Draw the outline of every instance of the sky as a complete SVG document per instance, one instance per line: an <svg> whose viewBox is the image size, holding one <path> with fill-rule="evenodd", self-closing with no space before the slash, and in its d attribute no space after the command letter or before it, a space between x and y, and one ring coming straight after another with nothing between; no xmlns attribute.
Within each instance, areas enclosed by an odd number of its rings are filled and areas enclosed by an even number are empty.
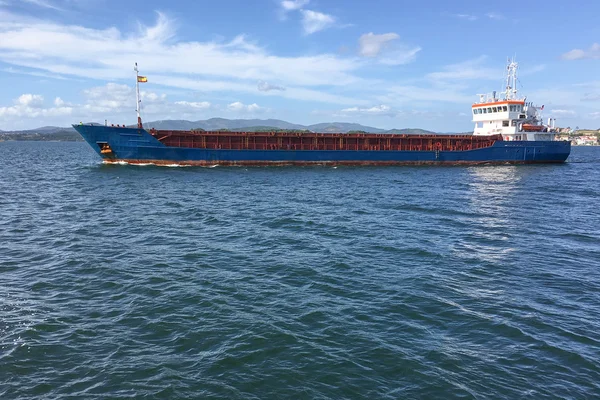
<svg viewBox="0 0 600 400"><path fill-rule="evenodd" d="M420 128L441 132L465 132L473 129L470 106L482 94L503 90L507 57L514 57L519 64L519 94L544 107L544 118L555 117L560 127L600 128L600 8L600 1L530 0L526 2L355 0L145 0L0 0L0 130L30 129L42 126L65 126L81 122L135 124L135 61L148 82L140 84L143 120L230 118L274 118L305 125L322 122L353 122L381 128Z"/></svg>

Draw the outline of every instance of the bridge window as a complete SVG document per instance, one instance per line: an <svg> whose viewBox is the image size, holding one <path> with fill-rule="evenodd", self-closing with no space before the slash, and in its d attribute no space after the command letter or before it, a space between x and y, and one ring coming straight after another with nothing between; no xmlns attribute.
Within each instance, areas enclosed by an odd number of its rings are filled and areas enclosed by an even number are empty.
<svg viewBox="0 0 600 400"><path fill-rule="evenodd" d="M497 108L498 107L493 107L493 111L494 113L498 111Z"/></svg>
<svg viewBox="0 0 600 400"><path fill-rule="evenodd" d="M503 111L506 112L507 110L507 106L503 106Z"/></svg>
<svg viewBox="0 0 600 400"><path fill-rule="evenodd" d="M509 125L509 121L507 120L503 121L502 122L502 126L504 127L508 127Z"/></svg>
<svg viewBox="0 0 600 400"><path fill-rule="evenodd" d="M477 114L477 110L475 109L473 109L473 113L474 115Z"/></svg>
<svg viewBox="0 0 600 400"><path fill-rule="evenodd" d="M485 108L482 109L484 114L488 113L487 112L487 109Z"/></svg>
<svg viewBox="0 0 600 400"><path fill-rule="evenodd" d="M487 110L488 113L492 113L492 108L490 107L488 107Z"/></svg>

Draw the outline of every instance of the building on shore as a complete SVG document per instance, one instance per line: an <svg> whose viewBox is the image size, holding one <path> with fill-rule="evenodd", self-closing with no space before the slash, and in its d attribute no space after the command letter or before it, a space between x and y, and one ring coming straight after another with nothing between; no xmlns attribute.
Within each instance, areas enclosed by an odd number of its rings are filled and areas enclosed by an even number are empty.
<svg viewBox="0 0 600 400"><path fill-rule="evenodd" d="M593 145L598 145L598 137L596 136L577 136L572 139L572 144L580 146L590 145L595 146Z"/></svg>

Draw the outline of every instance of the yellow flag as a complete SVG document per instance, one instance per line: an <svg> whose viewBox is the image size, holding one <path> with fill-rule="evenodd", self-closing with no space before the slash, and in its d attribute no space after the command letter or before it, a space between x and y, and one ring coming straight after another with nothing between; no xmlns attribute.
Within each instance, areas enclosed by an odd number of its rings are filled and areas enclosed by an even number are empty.
<svg viewBox="0 0 600 400"><path fill-rule="evenodd" d="M147 77L143 76L138 76L138 82L143 82L141 83L147 82Z"/></svg>

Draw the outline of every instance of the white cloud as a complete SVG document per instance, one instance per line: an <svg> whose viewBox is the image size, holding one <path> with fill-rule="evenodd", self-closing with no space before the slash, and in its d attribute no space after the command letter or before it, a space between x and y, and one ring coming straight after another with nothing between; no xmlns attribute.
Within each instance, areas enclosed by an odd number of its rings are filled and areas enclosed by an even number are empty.
<svg viewBox="0 0 600 400"><path fill-rule="evenodd" d="M310 0L284 0L280 3L283 10L288 11L292 11L301 9L303 7L308 4Z"/></svg>
<svg viewBox="0 0 600 400"><path fill-rule="evenodd" d="M439 87L422 87L414 85L393 85L386 88L386 93L382 95L378 96L378 100L393 104L405 104L414 107L418 105L429 107L434 103L454 103L463 105L469 105L476 97L472 94L465 94L461 91L462 87L447 85Z"/></svg>
<svg viewBox="0 0 600 400"><path fill-rule="evenodd" d="M149 41L162 43L172 38L175 34L174 21L168 18L164 13L160 12L156 12L157 16L157 20L155 25L151 26L146 26L140 23L138 26L140 36L144 38Z"/></svg>
<svg viewBox="0 0 600 400"><path fill-rule="evenodd" d="M44 108L44 101L43 96L36 94L24 94L14 100L14 105L7 107L0 107L0 118L5 119L37 118L42 117L51 117L71 115L73 110L71 107L60 106L47 108Z"/></svg>
<svg viewBox="0 0 600 400"><path fill-rule="evenodd" d="M252 104L247 106L247 110L250 112L255 112L264 110L263 109L263 108L259 106L255 103Z"/></svg>
<svg viewBox="0 0 600 400"><path fill-rule="evenodd" d="M581 100L584 101L596 101L600 100L600 93L589 93L589 92L584 94Z"/></svg>
<svg viewBox="0 0 600 400"><path fill-rule="evenodd" d="M379 115L386 115L391 116L395 114L392 110L390 106L384 105L379 105L368 108L355 107L347 108L341 110L342 113L362 114Z"/></svg>
<svg viewBox="0 0 600 400"><path fill-rule="evenodd" d="M68 79L60 75L52 74L38 71L30 70L25 70L8 67L9 68L4 68L0 71L14 74L18 74L27 75L46 78L62 80L66 80Z"/></svg>
<svg viewBox="0 0 600 400"><path fill-rule="evenodd" d="M303 100L313 102L331 103L349 105L357 104L357 100L353 97L329 93L302 87L286 87L284 91L257 91L257 85L231 81L200 80L181 77L165 76L156 76L155 79L160 80L161 84L188 90L196 90L205 92L212 91L222 91L243 92L255 95L270 96L274 96L297 100Z"/></svg>
<svg viewBox="0 0 600 400"><path fill-rule="evenodd" d="M596 109L600 109L600 81L587 81L579 83L573 84L554 85L551 89L546 88L527 92L528 98L537 99L546 103L548 108L551 104L553 108L560 109L577 109L580 114L585 115L589 108Z"/></svg>
<svg viewBox="0 0 600 400"><path fill-rule="evenodd" d="M259 81L257 85L258 90L263 92L267 92L275 90L276 91L284 91L285 89L284 87L268 83L269 82L263 81Z"/></svg>
<svg viewBox="0 0 600 400"><path fill-rule="evenodd" d="M447 80L453 81L458 80L490 79L502 79L502 69L489 68L482 65L487 57L481 56L479 58L463 62L450 65L443 67L443 71L435 72L427 74L428 79L440 81Z"/></svg>
<svg viewBox="0 0 600 400"><path fill-rule="evenodd" d="M490 12L486 14L487 17L491 19L498 20L504 20L505 18L502 14L494 12Z"/></svg>
<svg viewBox="0 0 600 400"><path fill-rule="evenodd" d="M238 101L239 102L234 102L230 104L227 106L228 110L236 112L242 112L253 113L265 111L265 109L261 107L257 104L255 103L247 105L244 104Z"/></svg>
<svg viewBox="0 0 600 400"><path fill-rule="evenodd" d="M33 94L24 94L14 101L18 104L22 106L35 108L39 108L43 106L43 98L41 95Z"/></svg>
<svg viewBox="0 0 600 400"><path fill-rule="evenodd" d="M452 114L438 110L419 109L402 107L403 108L397 108L386 105L378 105L380 106L368 107L353 107L331 112L320 110L316 110L312 112L313 114L334 117L357 119L368 118L372 119L379 118L379 121L384 121L381 117L393 118L395 120L405 119L406 120L412 120L417 117L438 118L443 117L447 118L451 116L455 117L457 114ZM466 116L471 114L462 113Z"/></svg>
<svg viewBox="0 0 600 400"><path fill-rule="evenodd" d="M413 62L416 58L417 53L422 49L419 46L414 48L398 48L397 50L387 53L379 59L380 63L388 65L401 65Z"/></svg>
<svg viewBox="0 0 600 400"><path fill-rule="evenodd" d="M176 101L175 104L180 106L187 107L193 109L198 109L202 110L211 108L211 103L206 101L200 102L177 101Z"/></svg>
<svg viewBox="0 0 600 400"><path fill-rule="evenodd" d="M552 109L551 111L550 109L550 114L555 117L571 117L576 116L576 112L574 110L562 109Z"/></svg>
<svg viewBox="0 0 600 400"><path fill-rule="evenodd" d="M474 15L468 14L454 14L455 17L466 20L470 21L474 21L478 19L478 17Z"/></svg>
<svg viewBox="0 0 600 400"><path fill-rule="evenodd" d="M305 34L312 34L327 28L333 26L336 20L333 16L319 12L310 10L301 10L302 16L302 22Z"/></svg>
<svg viewBox="0 0 600 400"><path fill-rule="evenodd" d="M600 119L600 111L596 112L593 112L589 114L589 118L594 119Z"/></svg>
<svg viewBox="0 0 600 400"><path fill-rule="evenodd" d="M594 43L588 50L574 49L562 55L561 58L565 60L591 59L600 59L600 44Z"/></svg>
<svg viewBox="0 0 600 400"><path fill-rule="evenodd" d="M600 80L598 81L590 81L574 84L572 85L575 87L583 88L587 89L591 89L596 91L600 91Z"/></svg>
<svg viewBox="0 0 600 400"><path fill-rule="evenodd" d="M519 68L520 72L519 71L519 76L523 76L532 75L542 71L546 69L546 64L540 64L529 67L527 67L523 69Z"/></svg>
<svg viewBox="0 0 600 400"><path fill-rule="evenodd" d="M399 39L399 35L393 32L382 34L375 34L371 32L363 35L359 38L359 54L364 57L373 58L380 56L378 61L383 64L392 65L399 65L408 63L414 61L417 54L421 49L420 47L410 48L401 44L392 43Z"/></svg>
<svg viewBox="0 0 600 400"><path fill-rule="evenodd" d="M375 34L371 31L370 33L364 34L359 38L359 54L365 57L376 57L387 44L392 41L399 39L399 35L396 33Z"/></svg>
<svg viewBox="0 0 600 400"><path fill-rule="evenodd" d="M317 11L305 9L304 7L311 1L309 0L284 0L280 2L281 9L280 16L280 20L286 20L288 12L299 11L302 17L302 25L305 34L309 35L331 27L337 22L334 16ZM343 25L344 27L349 25Z"/></svg>
<svg viewBox="0 0 600 400"><path fill-rule="evenodd" d="M360 104L365 104L369 102L366 100L358 100L353 96L348 96L332 93L326 93L315 90L298 87L293 87L291 88L287 88L285 92L280 92L277 96L293 99L303 100L311 102L331 103L347 105Z"/></svg>
<svg viewBox="0 0 600 400"><path fill-rule="evenodd" d="M85 99L85 103L76 109L85 111L87 115L94 116L94 114L101 115L119 113L131 113L135 108L135 101L136 97L134 87L122 84L109 83L103 86L100 86L85 90L83 92ZM141 105L141 110L147 114L156 114L170 111L175 107L176 103L170 103L167 101L166 94L158 94L154 92L142 90L140 91Z"/></svg>
<svg viewBox="0 0 600 400"><path fill-rule="evenodd" d="M229 42L211 41L204 42L188 41L176 41L174 22L163 14L158 14L156 23L149 27L140 27L141 35L122 32L115 28L97 29L38 20L0 12L0 61L15 66L34 69L41 73L105 80L131 79L131 71L134 60L138 62L143 75L148 75L150 83L168 85L167 77L172 80L187 81L221 82L225 84L213 85L214 90L236 91L240 86L256 94L256 81L276 81L287 87L320 86L319 93L323 93L325 87L344 86L361 80L353 73L362 67L360 60L331 54L320 54L305 56L277 56L250 42L241 34ZM299 91L271 91L289 97ZM316 24L308 30L313 31L323 27ZM333 100L337 96L329 96Z"/></svg>
<svg viewBox="0 0 600 400"><path fill-rule="evenodd" d="M280 20L285 21L289 13L300 10L306 5L308 4L310 0L284 0L280 2L279 16Z"/></svg>
<svg viewBox="0 0 600 400"><path fill-rule="evenodd" d="M453 17L469 21L474 21L479 20L480 16L473 14L461 13L457 13L459 14L451 14ZM496 12L489 12L485 14L485 17L495 20L505 20L506 18L504 15Z"/></svg>
<svg viewBox="0 0 600 400"><path fill-rule="evenodd" d="M165 94L159 95L153 92L141 91L140 93L140 97L142 98L144 102L149 102L153 103L158 101L161 102L166 99L166 95Z"/></svg>
<svg viewBox="0 0 600 400"><path fill-rule="evenodd" d="M53 106L45 106L43 96L36 94L24 94L14 100L14 106L0 107L0 122L6 123L20 121L29 118L35 118L46 117L50 118L69 117L66 121L61 120L61 124L66 124L71 120L95 120L131 118L135 109L135 90L133 86L110 83L103 86L93 87L82 91L83 101L78 104L72 104L65 101L60 97L56 97L53 102ZM141 91L143 117L151 115L162 118L169 115L180 116L196 115L200 112L209 110L213 108L212 104L207 101L181 101L169 102L165 95L149 91ZM257 112L266 110L255 104L244 106L240 110L247 112Z"/></svg>
<svg viewBox="0 0 600 400"><path fill-rule="evenodd" d="M62 11L63 10L51 2L47 0L22 0L23 2L32 4L40 7L45 8L53 9L58 11Z"/></svg>
<svg viewBox="0 0 600 400"><path fill-rule="evenodd" d="M87 101L83 108L87 111L93 113L104 113L119 112L125 110L135 110L135 93L133 88L123 84L109 83L104 86L95 87L82 91Z"/></svg>

